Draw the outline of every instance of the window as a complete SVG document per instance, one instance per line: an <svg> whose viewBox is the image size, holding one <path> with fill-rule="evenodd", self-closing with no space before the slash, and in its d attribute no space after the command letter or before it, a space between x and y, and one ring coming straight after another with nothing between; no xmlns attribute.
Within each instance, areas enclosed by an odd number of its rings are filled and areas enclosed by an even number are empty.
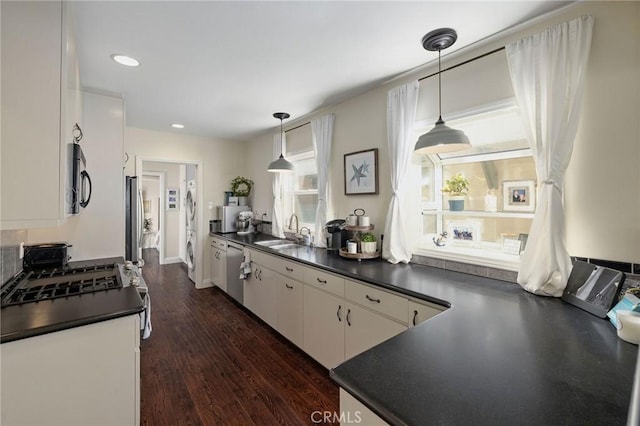
<svg viewBox="0 0 640 426"><path fill-rule="evenodd" d="M419 253L441 257L515 269L519 260L508 240L524 240L529 231L534 213L533 204L531 210L509 208L510 200L503 200L504 187L511 191L510 182L530 184L524 191L534 192L530 196L535 196L536 169L517 106L512 100L495 103L448 120L447 124L466 133L473 146L463 151L421 157L422 181L421 179L423 237ZM471 183L462 212L449 210L447 194L440 192L444 181L459 173L463 174ZM446 247L437 247L433 239L446 230L448 234ZM423 125L416 133L416 138L431 127Z"/></svg>
<svg viewBox="0 0 640 426"><path fill-rule="evenodd" d="M315 153L313 149L311 127L309 123L286 132L286 157L294 166L294 172L285 201L285 212L288 221L292 214L296 214L300 227L305 226L312 230L314 230L318 200L317 166Z"/></svg>
<svg viewBox="0 0 640 426"><path fill-rule="evenodd" d="M291 200L292 210L299 218L300 226L306 226L313 230L315 224L318 199L317 164L314 150L289 157L289 161L293 163L295 168Z"/></svg>

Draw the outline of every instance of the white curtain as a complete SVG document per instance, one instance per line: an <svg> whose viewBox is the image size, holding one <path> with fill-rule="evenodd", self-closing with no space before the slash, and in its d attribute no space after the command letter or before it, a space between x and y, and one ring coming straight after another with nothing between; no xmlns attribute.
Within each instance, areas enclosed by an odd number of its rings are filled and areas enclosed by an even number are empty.
<svg viewBox="0 0 640 426"><path fill-rule="evenodd" d="M273 205L272 222L272 235L280 238L284 238L285 217L284 206L284 195L287 177L285 173L269 173L272 174ZM278 133L273 135L273 158L274 160L278 159L281 153L286 152L286 134L282 135L283 140L281 144L281 133Z"/></svg>
<svg viewBox="0 0 640 426"><path fill-rule="evenodd" d="M560 297L565 288L571 268L571 261L565 245L565 219L563 203L564 178L571 156L580 116L585 75L592 37L593 20L592 16L584 16L552 27L507 46L508 62L516 98L520 107L535 161L538 180L538 202L526 248L521 257L517 282L526 290L536 294Z"/></svg>
<svg viewBox="0 0 640 426"><path fill-rule="evenodd" d="M389 153L392 195L387 214L382 251L382 256L391 263L408 263L411 259L413 248L408 237L409 232L407 224L411 222L402 219L413 213L403 208L409 182L408 175L415 144L413 133L413 126L415 119L419 84L417 80L393 89L388 92L387 112L387 133Z"/></svg>
<svg viewBox="0 0 640 426"><path fill-rule="evenodd" d="M332 139L335 114L328 114L320 118L311 121L312 131L312 141L316 157L317 171L318 199L318 204L316 212L315 231L315 247L326 247L326 234L324 229L329 211L329 207L328 176L329 178Z"/></svg>

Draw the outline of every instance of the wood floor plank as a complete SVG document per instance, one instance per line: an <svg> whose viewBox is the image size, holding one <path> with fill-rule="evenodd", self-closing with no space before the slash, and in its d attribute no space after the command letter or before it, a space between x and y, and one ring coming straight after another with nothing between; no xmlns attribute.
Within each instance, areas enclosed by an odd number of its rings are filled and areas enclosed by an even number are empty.
<svg viewBox="0 0 640 426"><path fill-rule="evenodd" d="M196 290L183 264L158 265L157 250L145 249L143 274L151 295L153 334L141 343L141 423L146 425L251 425L312 424L311 415L314 411L339 412L338 386L329 378L328 371L283 337L217 288Z"/></svg>

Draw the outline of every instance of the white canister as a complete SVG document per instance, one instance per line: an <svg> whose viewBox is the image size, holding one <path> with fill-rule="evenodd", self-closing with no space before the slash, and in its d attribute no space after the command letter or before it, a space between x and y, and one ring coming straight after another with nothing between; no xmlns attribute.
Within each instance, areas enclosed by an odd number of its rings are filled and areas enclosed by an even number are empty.
<svg viewBox="0 0 640 426"><path fill-rule="evenodd" d="M634 312L627 310L617 310L616 313L618 322L617 331L618 337L630 343L637 344L640 342L640 313Z"/></svg>
<svg viewBox="0 0 640 426"><path fill-rule="evenodd" d="M357 226L358 224L358 217L354 214L349 214L346 219L346 224L349 226Z"/></svg>
<svg viewBox="0 0 640 426"><path fill-rule="evenodd" d="M358 225L361 226L370 226L370 217L368 216L358 216Z"/></svg>
<svg viewBox="0 0 640 426"><path fill-rule="evenodd" d="M348 241L347 244L347 249L348 253L352 254L356 254L357 252L357 243L353 241Z"/></svg>

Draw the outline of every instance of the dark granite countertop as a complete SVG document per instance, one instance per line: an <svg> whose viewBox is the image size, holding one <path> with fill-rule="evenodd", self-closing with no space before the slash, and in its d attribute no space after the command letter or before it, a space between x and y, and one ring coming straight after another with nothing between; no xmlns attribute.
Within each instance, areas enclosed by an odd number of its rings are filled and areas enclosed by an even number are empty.
<svg viewBox="0 0 640 426"><path fill-rule="evenodd" d="M259 249L449 307L445 312L345 362L330 372L337 383L388 422L394 424L526 424L537 425L560 424L625 424L633 382L633 375L638 348L617 338L616 331L608 321L591 315L558 299L535 296L513 284L441 269L411 264L394 265L382 260L359 262L342 258L323 249L301 248L277 252L254 243L274 237L257 235L214 234Z"/></svg>
<svg viewBox="0 0 640 426"><path fill-rule="evenodd" d="M1 343L5 343L71 328L140 313L144 306L136 288L128 287L70 297L5 307L0 310ZM76 262L71 262L68 267L88 266L94 264L123 263L124 259L117 257Z"/></svg>

